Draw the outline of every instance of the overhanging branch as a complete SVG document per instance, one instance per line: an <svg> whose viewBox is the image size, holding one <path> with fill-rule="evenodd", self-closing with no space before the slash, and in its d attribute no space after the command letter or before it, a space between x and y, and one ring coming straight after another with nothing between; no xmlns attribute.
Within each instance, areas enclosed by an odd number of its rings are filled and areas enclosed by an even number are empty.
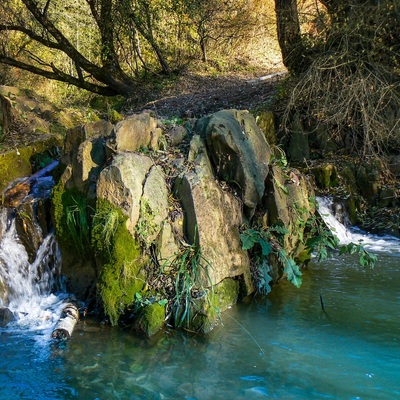
<svg viewBox="0 0 400 400"><path fill-rule="evenodd" d="M115 90L107 86L102 86L79 79L65 73L60 70L53 65L51 65L52 71L40 68L18 60L2 55L0 55L0 63L6 64L20 69L25 70L44 77L50 79L59 81L71 84L80 88L85 89L94 93L106 96L112 96L118 94Z"/></svg>

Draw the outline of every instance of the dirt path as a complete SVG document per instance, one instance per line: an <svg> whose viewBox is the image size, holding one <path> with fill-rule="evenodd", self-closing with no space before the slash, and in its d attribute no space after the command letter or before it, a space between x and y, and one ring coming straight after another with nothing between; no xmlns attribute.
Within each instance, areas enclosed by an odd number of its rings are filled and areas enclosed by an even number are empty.
<svg viewBox="0 0 400 400"><path fill-rule="evenodd" d="M167 117L175 116L183 118L199 117L223 109L253 109L258 106L264 104L270 100L275 91L277 85L286 73L280 72L263 76L259 78L217 77L186 76L170 89L164 92L158 100L152 101L142 106L135 109L134 112L139 112L148 109L155 111L159 117Z"/></svg>

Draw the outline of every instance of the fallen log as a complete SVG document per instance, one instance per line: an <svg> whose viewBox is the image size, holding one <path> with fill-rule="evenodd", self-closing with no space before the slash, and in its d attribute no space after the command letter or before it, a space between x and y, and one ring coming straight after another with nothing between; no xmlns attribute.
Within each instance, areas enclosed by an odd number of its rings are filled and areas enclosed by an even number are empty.
<svg viewBox="0 0 400 400"><path fill-rule="evenodd" d="M71 336L76 324L79 319L79 311L75 304L69 302L63 309L59 320L56 326L51 335L51 338L62 340L66 339Z"/></svg>

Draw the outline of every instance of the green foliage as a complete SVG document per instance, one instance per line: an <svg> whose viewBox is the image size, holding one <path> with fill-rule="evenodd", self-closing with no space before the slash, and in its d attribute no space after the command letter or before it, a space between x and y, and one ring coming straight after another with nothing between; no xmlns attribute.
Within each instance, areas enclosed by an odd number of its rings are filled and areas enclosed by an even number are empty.
<svg viewBox="0 0 400 400"><path fill-rule="evenodd" d="M286 156L285 151L280 147L275 145L271 147L271 157L270 162L279 166L283 169L285 169L288 165L287 157Z"/></svg>
<svg viewBox="0 0 400 400"><path fill-rule="evenodd" d="M75 248L82 254L83 254L87 251L90 240L89 231L88 210L87 199L85 195L77 192L69 192L65 194L65 199L66 225L68 229L69 236Z"/></svg>
<svg viewBox="0 0 400 400"><path fill-rule="evenodd" d="M170 126L182 125L184 124L184 120L181 117L174 115L165 120L163 120L163 122L165 125Z"/></svg>
<svg viewBox="0 0 400 400"><path fill-rule="evenodd" d="M142 290L145 282L141 272L143 263L139 247L132 236L127 229L124 221L122 221L113 235L111 245L108 251L108 262L104 264L100 278L99 290L103 301L105 313L110 319L111 325L116 325L121 315L125 310L127 306L131 305L135 300L136 293Z"/></svg>
<svg viewBox="0 0 400 400"><path fill-rule="evenodd" d="M206 303L212 306L212 298L213 296L212 283L207 270L213 266L202 256L200 249L194 244L182 243L182 249L163 264L162 269L169 269L174 276L174 290L173 311L174 323L176 327L189 328L193 320L197 315L199 310L195 300L205 296ZM204 287L204 282L207 282L211 287L212 295L210 297L209 290Z"/></svg>
<svg viewBox="0 0 400 400"><path fill-rule="evenodd" d="M164 306L168 303L168 299L157 299L157 296L143 296L140 292L136 292L135 295L135 308L142 308L149 305L156 303L162 306Z"/></svg>
<svg viewBox="0 0 400 400"><path fill-rule="evenodd" d="M301 286L302 282L302 274L300 270L298 265L296 264L292 258L288 257L285 250L281 248L278 251L279 260L281 261L284 267L284 272L286 275L288 280L292 283L297 287L299 288Z"/></svg>
<svg viewBox="0 0 400 400"><path fill-rule="evenodd" d="M106 200L97 199L96 211L93 217L92 236L91 235L92 244L98 253L102 254L106 251L110 253L114 238L120 223L127 219L122 214L122 212Z"/></svg>
<svg viewBox="0 0 400 400"><path fill-rule="evenodd" d="M98 94L110 94L137 95L137 99L155 92L149 88L161 77L160 70L167 76L192 63L197 67L199 59L213 58L213 62L219 72L221 68L246 69L251 62L251 68L257 68L261 63L268 64L265 59L266 37L271 41L273 37L265 21L269 6L257 0L229 2L220 1L156 0L84 1L66 0L62 2L29 2L28 7L24 2L12 1L0 2L2 21L1 37L3 45L1 61L5 64L66 83L59 91L63 97L82 97L73 86L80 87ZM57 85L48 86L49 91L57 90ZM57 41L52 35L53 29L57 29ZM274 47L268 43L268 52ZM274 55L279 55L278 49L274 49ZM117 116L112 112L111 117Z"/></svg>
<svg viewBox="0 0 400 400"><path fill-rule="evenodd" d="M251 250L255 267L253 274L256 284L258 292L264 295L268 294L271 290L270 285L272 279L270 275L271 269L269 262L269 256L274 255L283 267L284 273L289 281L299 288L302 283L302 273L298 265L292 258L288 256L283 244L285 235L289 233L287 229L279 224L266 229L248 229L243 231L240 235L243 250ZM315 252L318 261L322 261L339 251L339 255L348 254L352 255L356 253L359 257L359 264L363 267L368 267L373 268L378 258L366 250L361 243L356 244L352 243L340 246L339 240L325 224L316 212L310 216L307 220L302 219L303 210L299 209L298 212L299 221L296 226L302 231L304 227L306 239L305 243L307 253ZM318 205L315 198L309 198L311 208L317 209ZM304 242L304 237L302 234L299 239Z"/></svg>
<svg viewBox="0 0 400 400"><path fill-rule="evenodd" d="M242 232L240 236L243 250L253 250L253 261L255 265L255 273L253 274L256 282L258 292L264 295L268 294L271 290L270 283L272 279L270 275L271 267L269 263L269 258L270 254L274 254L282 265L288 280L298 287L300 287L302 280L302 275L300 270L292 258L287 256L286 252L283 248L283 237L290 232L284 227L280 225L276 225L266 229L257 230L253 229L248 229Z"/></svg>
<svg viewBox="0 0 400 400"><path fill-rule="evenodd" d="M87 200L85 195L76 190L68 190L64 188L64 183L60 181L53 189L52 194L53 213L56 233L59 242L69 250L77 250L79 254L87 254L89 250L90 238L90 208L88 207Z"/></svg>
<svg viewBox="0 0 400 400"><path fill-rule="evenodd" d="M351 255L356 254L359 256L359 264L363 267L367 267L374 268L377 259L376 255L369 253L364 247L361 242L357 244L351 243L344 245L340 245L339 239L337 237L326 225L322 220L318 213L316 213L311 216L307 222L308 238L306 242L306 246L310 252L315 252L318 262L325 260L333 254L336 254L338 250L340 255L347 254ZM316 210L319 206L314 199L311 199Z"/></svg>
<svg viewBox="0 0 400 400"><path fill-rule="evenodd" d="M351 254L349 255L355 254L359 255L359 262L362 267L365 267L374 268L375 264L377 260L377 256L368 252L363 246L361 242L357 244L351 243L347 244L340 247L340 255L345 254Z"/></svg>

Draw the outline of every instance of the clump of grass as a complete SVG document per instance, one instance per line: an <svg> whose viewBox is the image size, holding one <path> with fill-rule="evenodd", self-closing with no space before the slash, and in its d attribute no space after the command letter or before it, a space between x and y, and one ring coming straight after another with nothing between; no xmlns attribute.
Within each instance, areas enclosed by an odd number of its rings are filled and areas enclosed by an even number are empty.
<svg viewBox="0 0 400 400"><path fill-rule="evenodd" d="M110 252L111 246L115 235L119 226L122 221L121 211L114 207L105 207L103 203L103 207L98 207L96 212L93 218L93 237L96 238L97 244L96 242L97 247Z"/></svg>
<svg viewBox="0 0 400 400"><path fill-rule="evenodd" d="M182 243L182 249L162 265L162 269L169 269L174 276L174 296L172 304L172 310L174 325L179 328L189 328L193 320L201 310L196 300L204 297L207 305L212 306L213 285L208 271L211 265L204 257L201 253L200 248L194 244ZM211 288L211 297L210 290L203 285L206 281Z"/></svg>
<svg viewBox="0 0 400 400"><path fill-rule="evenodd" d="M75 248L81 253L85 253L86 249L87 249L90 242L90 227L88 215L88 206L86 197L83 195L71 194L70 199L70 204L66 208L66 225L68 229L69 236Z"/></svg>

